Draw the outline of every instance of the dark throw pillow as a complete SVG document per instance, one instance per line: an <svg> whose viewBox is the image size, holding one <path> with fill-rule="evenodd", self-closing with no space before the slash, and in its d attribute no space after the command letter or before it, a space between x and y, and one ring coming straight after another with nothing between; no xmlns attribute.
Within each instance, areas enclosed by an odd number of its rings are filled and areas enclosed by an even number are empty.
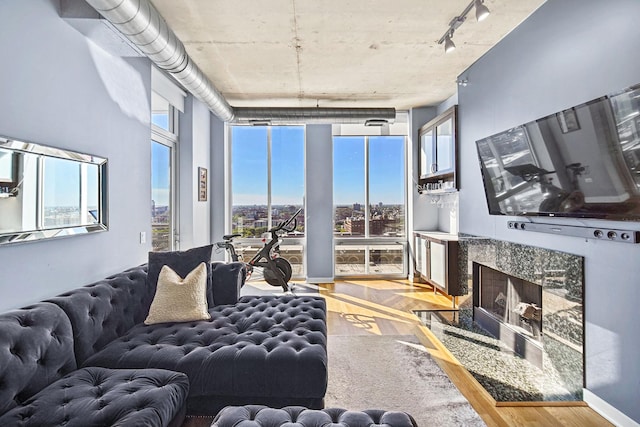
<svg viewBox="0 0 640 427"><path fill-rule="evenodd" d="M164 265L168 266L181 277L185 277L201 263L205 263L207 267L207 303L209 307L213 307L214 305L211 276L211 257L213 245L207 245L190 249L185 251L163 252L149 252L148 265L148 283L151 289L151 299L155 294L158 278L161 270Z"/></svg>

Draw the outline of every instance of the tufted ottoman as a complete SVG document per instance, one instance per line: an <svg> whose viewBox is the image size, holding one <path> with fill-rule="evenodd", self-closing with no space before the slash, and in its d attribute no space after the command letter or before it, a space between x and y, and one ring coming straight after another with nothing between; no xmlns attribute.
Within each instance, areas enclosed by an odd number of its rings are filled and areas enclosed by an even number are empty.
<svg viewBox="0 0 640 427"><path fill-rule="evenodd" d="M116 370L93 367L76 370L45 388L22 404L0 417L0 426L31 426L35 427L56 426L164 426L179 427L184 419L189 386L187 377L180 373L157 369L129 370Z"/></svg>
<svg viewBox="0 0 640 427"><path fill-rule="evenodd" d="M235 427L239 425L246 427L274 427L295 425L301 427L333 426L338 427L372 427L376 426L395 427L417 427L415 420L408 414L404 412L389 412L381 410L349 411L338 408L333 408L318 410L312 410L297 406L292 406L276 409L258 405L249 405L237 407L226 407L215 417L212 423L212 427Z"/></svg>

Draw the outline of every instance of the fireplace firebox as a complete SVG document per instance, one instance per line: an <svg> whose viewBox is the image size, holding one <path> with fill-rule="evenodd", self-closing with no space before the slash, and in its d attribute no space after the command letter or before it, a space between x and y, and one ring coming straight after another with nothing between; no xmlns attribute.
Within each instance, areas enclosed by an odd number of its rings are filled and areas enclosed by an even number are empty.
<svg viewBox="0 0 640 427"><path fill-rule="evenodd" d="M473 284L474 306L474 319L478 325L485 329L497 338L513 351L523 357L536 366L542 368L543 355L542 342L542 286L513 276L478 263L474 263L474 280Z"/></svg>

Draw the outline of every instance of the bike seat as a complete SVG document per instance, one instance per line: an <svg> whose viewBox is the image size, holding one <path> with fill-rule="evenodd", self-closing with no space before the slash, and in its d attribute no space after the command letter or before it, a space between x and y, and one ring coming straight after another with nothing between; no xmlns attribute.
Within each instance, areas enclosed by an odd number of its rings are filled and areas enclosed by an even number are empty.
<svg viewBox="0 0 640 427"><path fill-rule="evenodd" d="M229 235L225 235L223 236L223 240L230 240L236 237L240 237L242 235L240 234L231 234Z"/></svg>

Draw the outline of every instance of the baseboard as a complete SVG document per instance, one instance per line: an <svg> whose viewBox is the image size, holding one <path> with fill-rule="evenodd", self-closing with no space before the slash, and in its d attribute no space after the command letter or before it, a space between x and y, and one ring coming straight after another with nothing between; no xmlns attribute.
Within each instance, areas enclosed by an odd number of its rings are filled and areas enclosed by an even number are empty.
<svg viewBox="0 0 640 427"><path fill-rule="evenodd" d="M610 422L619 427L636 427L640 426L639 424L605 401L587 389L583 389L583 400L594 410Z"/></svg>
<svg viewBox="0 0 640 427"><path fill-rule="evenodd" d="M317 284L334 283L334 277L308 277L306 280L307 283L313 284Z"/></svg>

